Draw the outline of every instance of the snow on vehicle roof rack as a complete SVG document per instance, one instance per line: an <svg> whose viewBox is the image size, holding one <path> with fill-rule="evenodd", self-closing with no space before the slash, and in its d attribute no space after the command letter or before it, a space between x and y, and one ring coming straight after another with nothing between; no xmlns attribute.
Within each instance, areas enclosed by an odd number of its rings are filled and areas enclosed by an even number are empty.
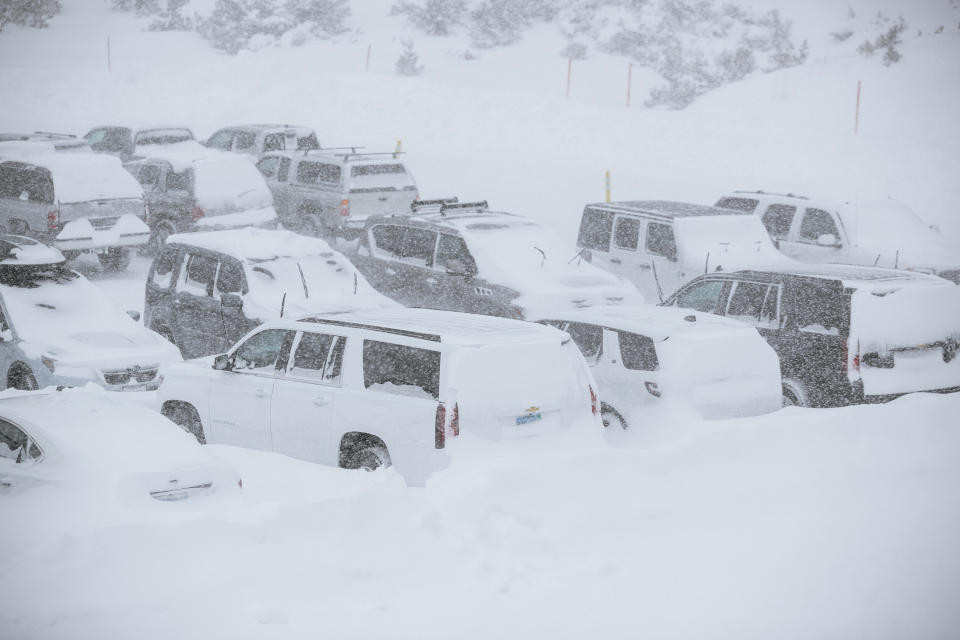
<svg viewBox="0 0 960 640"><path fill-rule="evenodd" d="M334 154L337 155L366 155L363 153L358 153L356 149L364 149L364 146L341 146L337 147L322 147L314 149L298 149L295 151L302 151L304 155L309 155L311 152L316 153L323 153L336 150L351 150L351 154Z"/></svg>
<svg viewBox="0 0 960 640"><path fill-rule="evenodd" d="M344 158L344 160L349 160L353 157L358 159L370 156L391 156L395 158L406 153L402 151L378 152L358 152L354 151L350 153L335 153L334 156ZM323 152L323 149L319 150Z"/></svg>
<svg viewBox="0 0 960 640"><path fill-rule="evenodd" d="M410 209L412 213L420 213L422 209L429 208L431 211L438 210L445 205L458 203L458 197L453 197L451 198L444 198L425 200L414 200L410 205Z"/></svg>
<svg viewBox="0 0 960 640"><path fill-rule="evenodd" d="M447 211L453 209L472 209L480 212L488 210L488 204L486 200L483 201L479 201L473 202L441 204L439 212L441 216L445 216Z"/></svg>
<svg viewBox="0 0 960 640"><path fill-rule="evenodd" d="M786 193L772 192L767 192L763 190L748 191L746 190L738 190L733 193L747 194L768 195L776 195L789 197L807 200L808 197L797 194L790 192Z"/></svg>

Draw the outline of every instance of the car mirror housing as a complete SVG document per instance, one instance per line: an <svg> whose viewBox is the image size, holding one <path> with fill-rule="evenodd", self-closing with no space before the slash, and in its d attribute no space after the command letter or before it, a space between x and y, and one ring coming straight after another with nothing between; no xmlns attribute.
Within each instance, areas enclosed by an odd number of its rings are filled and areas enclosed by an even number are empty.
<svg viewBox="0 0 960 640"><path fill-rule="evenodd" d="M141 315L139 311L133 310L127 310L126 312L129 317L135 322L139 322L141 318Z"/></svg>
<svg viewBox="0 0 960 640"><path fill-rule="evenodd" d="M220 354L215 357L213 364L213 369L218 370L224 371L228 371L232 369L232 361L231 357L227 354Z"/></svg>
<svg viewBox="0 0 960 640"><path fill-rule="evenodd" d="M817 237L817 243L819 246L832 247L836 247L841 246L836 236L830 232L826 234L822 234Z"/></svg>

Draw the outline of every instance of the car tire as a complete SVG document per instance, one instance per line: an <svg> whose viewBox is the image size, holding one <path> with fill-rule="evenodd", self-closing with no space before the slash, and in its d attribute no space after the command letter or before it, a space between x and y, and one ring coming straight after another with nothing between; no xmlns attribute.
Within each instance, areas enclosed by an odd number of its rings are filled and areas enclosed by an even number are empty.
<svg viewBox="0 0 960 640"><path fill-rule="evenodd" d="M628 429L628 424L621 414L613 407L604 403L601 403L601 409L600 413L602 422L605 429L618 426L623 430Z"/></svg>
<svg viewBox="0 0 960 640"><path fill-rule="evenodd" d="M121 247L111 247L104 253L98 254L98 258L105 271L114 272L124 271L130 264L131 258L129 249Z"/></svg>
<svg viewBox="0 0 960 640"><path fill-rule="evenodd" d="M7 388L29 391L40 389L38 383L30 368L25 365L14 365L8 374L7 384Z"/></svg>
<svg viewBox="0 0 960 640"><path fill-rule="evenodd" d="M367 471L372 471L382 467L390 466L390 457L386 448L378 446L368 446L357 450L353 458L355 465L353 468L360 469Z"/></svg>
<svg viewBox="0 0 960 640"><path fill-rule="evenodd" d="M165 326L161 325L155 325L151 327L151 330L158 334L169 342L175 346L177 346L174 336L172 331Z"/></svg>
<svg viewBox="0 0 960 640"><path fill-rule="evenodd" d="M793 379L785 379L782 383L782 406L787 407L791 406L806 407L810 406L807 393L803 385L799 382Z"/></svg>
<svg viewBox="0 0 960 640"><path fill-rule="evenodd" d="M206 444L205 435L200 417L196 409L188 403L176 402L165 404L161 412L166 417L179 426L188 433L194 436L200 444Z"/></svg>

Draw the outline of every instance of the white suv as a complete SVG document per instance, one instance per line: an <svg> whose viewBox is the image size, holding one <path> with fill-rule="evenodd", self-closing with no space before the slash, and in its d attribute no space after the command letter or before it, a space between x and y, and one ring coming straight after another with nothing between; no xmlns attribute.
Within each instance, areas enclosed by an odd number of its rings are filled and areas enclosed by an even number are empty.
<svg viewBox="0 0 960 640"><path fill-rule="evenodd" d="M226 354L186 362L170 368L158 394L162 413L203 441L274 451L307 460L347 468L373 468L390 464L412 485L422 485L433 472L448 466L447 441L461 429L492 439L529 436L562 429L581 419L599 426L597 391L583 357L566 334L551 327L505 319L436 310L400 309L331 314L266 323L246 336Z"/></svg>
<svg viewBox="0 0 960 640"><path fill-rule="evenodd" d="M770 236L782 253L801 261L811 263L837 263L911 270L938 275L960 284L960 247L944 238L936 227L925 222L910 209L892 201L854 204L812 199L792 194L738 191L718 199L716 206L737 211L753 213L760 217Z"/></svg>

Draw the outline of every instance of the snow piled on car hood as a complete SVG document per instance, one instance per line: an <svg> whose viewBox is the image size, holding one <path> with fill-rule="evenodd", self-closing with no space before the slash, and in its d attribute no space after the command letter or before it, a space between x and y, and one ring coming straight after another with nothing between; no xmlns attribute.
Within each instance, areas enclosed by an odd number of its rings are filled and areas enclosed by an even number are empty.
<svg viewBox="0 0 960 640"><path fill-rule="evenodd" d="M691 269L694 274L718 270L728 271L751 267L774 266L796 264L778 251L772 243L761 221L756 216L738 215L721 216L702 216L680 217L673 221L680 259L684 264L688 273Z"/></svg>
<svg viewBox="0 0 960 640"><path fill-rule="evenodd" d="M237 211L256 209L272 206L273 202L272 195L261 173L248 159L234 154L222 154L215 157L201 158L194 162L194 194L198 204L202 209Z"/></svg>

